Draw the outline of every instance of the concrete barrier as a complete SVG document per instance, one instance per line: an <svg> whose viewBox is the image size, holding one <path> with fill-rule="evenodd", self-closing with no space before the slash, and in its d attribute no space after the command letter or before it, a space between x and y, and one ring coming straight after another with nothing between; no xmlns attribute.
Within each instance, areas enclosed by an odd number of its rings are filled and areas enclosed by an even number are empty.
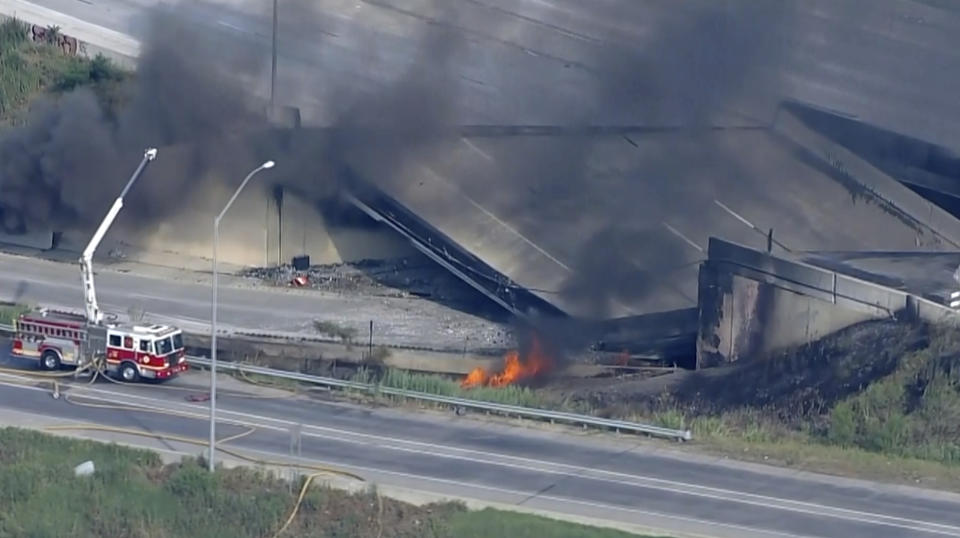
<svg viewBox="0 0 960 538"><path fill-rule="evenodd" d="M777 256L715 238L710 238L707 260L701 265L699 281L699 328L697 346L697 367L712 366L815 341L841 329L866 320L891 318L908 320L915 319L937 323L956 323L960 317L945 305L902 291L833 271Z"/></svg>
<svg viewBox="0 0 960 538"><path fill-rule="evenodd" d="M44 231L32 231L19 234L13 234L0 232L0 244L6 244L33 249L46 250L51 250L54 246L54 232L50 230Z"/></svg>
<svg viewBox="0 0 960 538"><path fill-rule="evenodd" d="M24 0L0 0L0 17L14 17L31 25L31 31L34 39L44 35L48 27L58 27L61 36L58 42L66 51L91 58L100 54L129 69L134 67L140 53L141 43L131 36L117 32Z"/></svg>

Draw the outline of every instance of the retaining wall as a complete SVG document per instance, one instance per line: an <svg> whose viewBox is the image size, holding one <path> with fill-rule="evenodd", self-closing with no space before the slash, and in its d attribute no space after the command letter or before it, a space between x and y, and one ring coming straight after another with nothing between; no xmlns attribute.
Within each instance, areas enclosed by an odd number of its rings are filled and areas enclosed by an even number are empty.
<svg viewBox="0 0 960 538"><path fill-rule="evenodd" d="M863 321L888 318L955 323L960 317L946 306L902 291L711 237L709 242L708 259L701 265L699 281L697 367L708 367L815 341L834 332Z"/></svg>

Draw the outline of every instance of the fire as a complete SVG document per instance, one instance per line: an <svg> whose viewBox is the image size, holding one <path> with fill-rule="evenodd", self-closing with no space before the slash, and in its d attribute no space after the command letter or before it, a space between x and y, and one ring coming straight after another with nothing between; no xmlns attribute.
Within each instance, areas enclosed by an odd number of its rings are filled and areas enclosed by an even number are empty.
<svg viewBox="0 0 960 538"><path fill-rule="evenodd" d="M461 387L468 388L479 386L501 387L520 381L526 380L547 372L552 368L552 360L544 354L538 341L534 339L528 352L522 359L518 351L511 351L506 354L502 370L498 373L490 375L482 368L476 368L467 375L461 383Z"/></svg>
<svg viewBox="0 0 960 538"><path fill-rule="evenodd" d="M488 381L488 377L485 370L481 367L477 367L469 373L461 383L461 387L466 388L485 385Z"/></svg>

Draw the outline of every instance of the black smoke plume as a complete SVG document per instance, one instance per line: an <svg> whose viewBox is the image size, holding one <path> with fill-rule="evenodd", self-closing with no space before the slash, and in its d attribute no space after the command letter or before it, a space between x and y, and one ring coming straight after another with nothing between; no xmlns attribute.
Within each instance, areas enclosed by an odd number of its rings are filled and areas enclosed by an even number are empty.
<svg viewBox="0 0 960 538"><path fill-rule="evenodd" d="M154 12L146 48L124 106L107 110L94 92L83 89L36 106L28 127L0 135L0 210L20 215L29 224L58 226L98 220L146 145L193 144L198 148L162 176L142 181L134 204L143 224L164 217L197 179L215 167L232 179L266 155L278 161L277 173L288 188L317 198L329 196L333 186L355 177L376 185L402 188L411 180L405 165L444 154L445 145L458 143L460 123L544 123L583 129L596 124L629 124L667 127L688 131L693 138L724 116L777 94L779 45L792 11L781 2L734 1L693 3L671 8L662 2L623 0L598 6L604 20L638 24L656 15L645 34L620 29L594 35L573 48L553 47L550 40L515 38L517 19L498 12L480 11L475 2L421 1L413 14L379 0L367 0L362 6L405 25L405 46L414 48L399 73L385 74L385 57L396 57L395 43L361 36L350 70L366 71L370 81L347 76L320 52L312 65L323 73L321 82L293 93L322 96L329 129L297 139L290 134L243 138L242 133L265 128L260 100L252 99L243 80L267 78L268 50L204 31L170 11ZM555 292L586 305L601 318L616 297L641 298L657 287L661 271L690 262L664 229L635 229L622 224L640 199L681 193L675 185L684 168L665 156L615 193L622 203L589 231L588 247L565 260L574 274ZM493 175L508 178L519 194L496 209L506 214L525 214L534 203L538 212L558 219L581 211L582 195L595 185L595 138L582 133L561 138L551 145L524 145L522 150L458 181L481 186ZM342 36L356 28L304 5L296 6L297 28L316 27L316 35ZM524 73L514 65L531 55L542 58L536 72ZM479 70L494 89L478 89L468 67ZM298 53L305 57L326 45L322 36ZM695 149L682 158L697 159Z"/></svg>
<svg viewBox="0 0 960 538"><path fill-rule="evenodd" d="M611 20L638 21L655 11L663 17L643 39L614 34L602 43L585 44L567 63L555 66L559 84L565 70L578 72L577 101L545 93L499 93L500 103L484 113L505 123L526 121L523 116L511 117L507 111L535 109L552 123L570 127L569 133L542 145L518 139L515 153L456 181L479 189L495 175L509 178L514 199L497 200L496 213L521 216L531 212L549 219L568 219L590 209L582 194L596 190L596 138L585 133L596 124L641 125L679 130L694 138L732 117L768 114L762 106L774 102L780 92L778 67L790 11L783 3L719 2L700 4L692 9L651 7L652 3L623 1L604 7ZM404 165L418 160L426 162L458 143L457 125L477 116L460 68L471 61L465 43L474 36L455 30L470 21L448 1L446 10L426 10L434 14L420 36L419 53L403 77L370 93L342 92L348 98L331 106L344 112L335 118L331 137L323 152L326 162L363 180L395 189L417 184ZM656 159L631 183L619 182L616 195L621 202L596 229L583 230L593 238L567 262L573 275L555 292L595 317L609 317L617 300L635 303L662 285L672 272L692 265L689 249L663 228L637 229L627 224L640 199L683 197L684 164L698 161L696 149ZM642 134L634 143L644 144Z"/></svg>
<svg viewBox="0 0 960 538"><path fill-rule="evenodd" d="M244 156L232 159L210 148L237 133L264 126L264 116L237 78L259 76L261 68L255 54L240 42L223 42L206 34L175 12L158 9L151 12L149 28L135 75L118 89L119 97L103 95L104 88L82 87L59 96L47 98L33 104L23 127L0 131L0 211L6 232L14 233L31 228L55 228L95 224L101 218L140 159L145 147L163 147L188 142L204 149L178 153L176 164L159 159L162 174L149 168L128 201L128 212L137 214L129 222L146 226L173 213L180 197L189 195L194 182L213 167L228 167L234 161L245 164Z"/></svg>

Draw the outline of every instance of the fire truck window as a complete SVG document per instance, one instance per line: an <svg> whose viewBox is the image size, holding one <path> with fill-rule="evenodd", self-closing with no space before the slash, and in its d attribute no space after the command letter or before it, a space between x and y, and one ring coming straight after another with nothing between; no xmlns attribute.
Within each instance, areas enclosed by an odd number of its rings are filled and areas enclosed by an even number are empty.
<svg viewBox="0 0 960 538"><path fill-rule="evenodd" d="M121 337L118 335L110 335L109 338L109 345L115 347L120 347L121 343Z"/></svg>
<svg viewBox="0 0 960 538"><path fill-rule="evenodd" d="M139 348L141 352L148 353L152 352L151 351L151 341L147 340L141 340L139 344Z"/></svg>
<svg viewBox="0 0 960 538"><path fill-rule="evenodd" d="M133 338L129 336L125 336L127 337L124 337L124 342L123 347L127 349L133 349L134 345L133 344Z"/></svg>

